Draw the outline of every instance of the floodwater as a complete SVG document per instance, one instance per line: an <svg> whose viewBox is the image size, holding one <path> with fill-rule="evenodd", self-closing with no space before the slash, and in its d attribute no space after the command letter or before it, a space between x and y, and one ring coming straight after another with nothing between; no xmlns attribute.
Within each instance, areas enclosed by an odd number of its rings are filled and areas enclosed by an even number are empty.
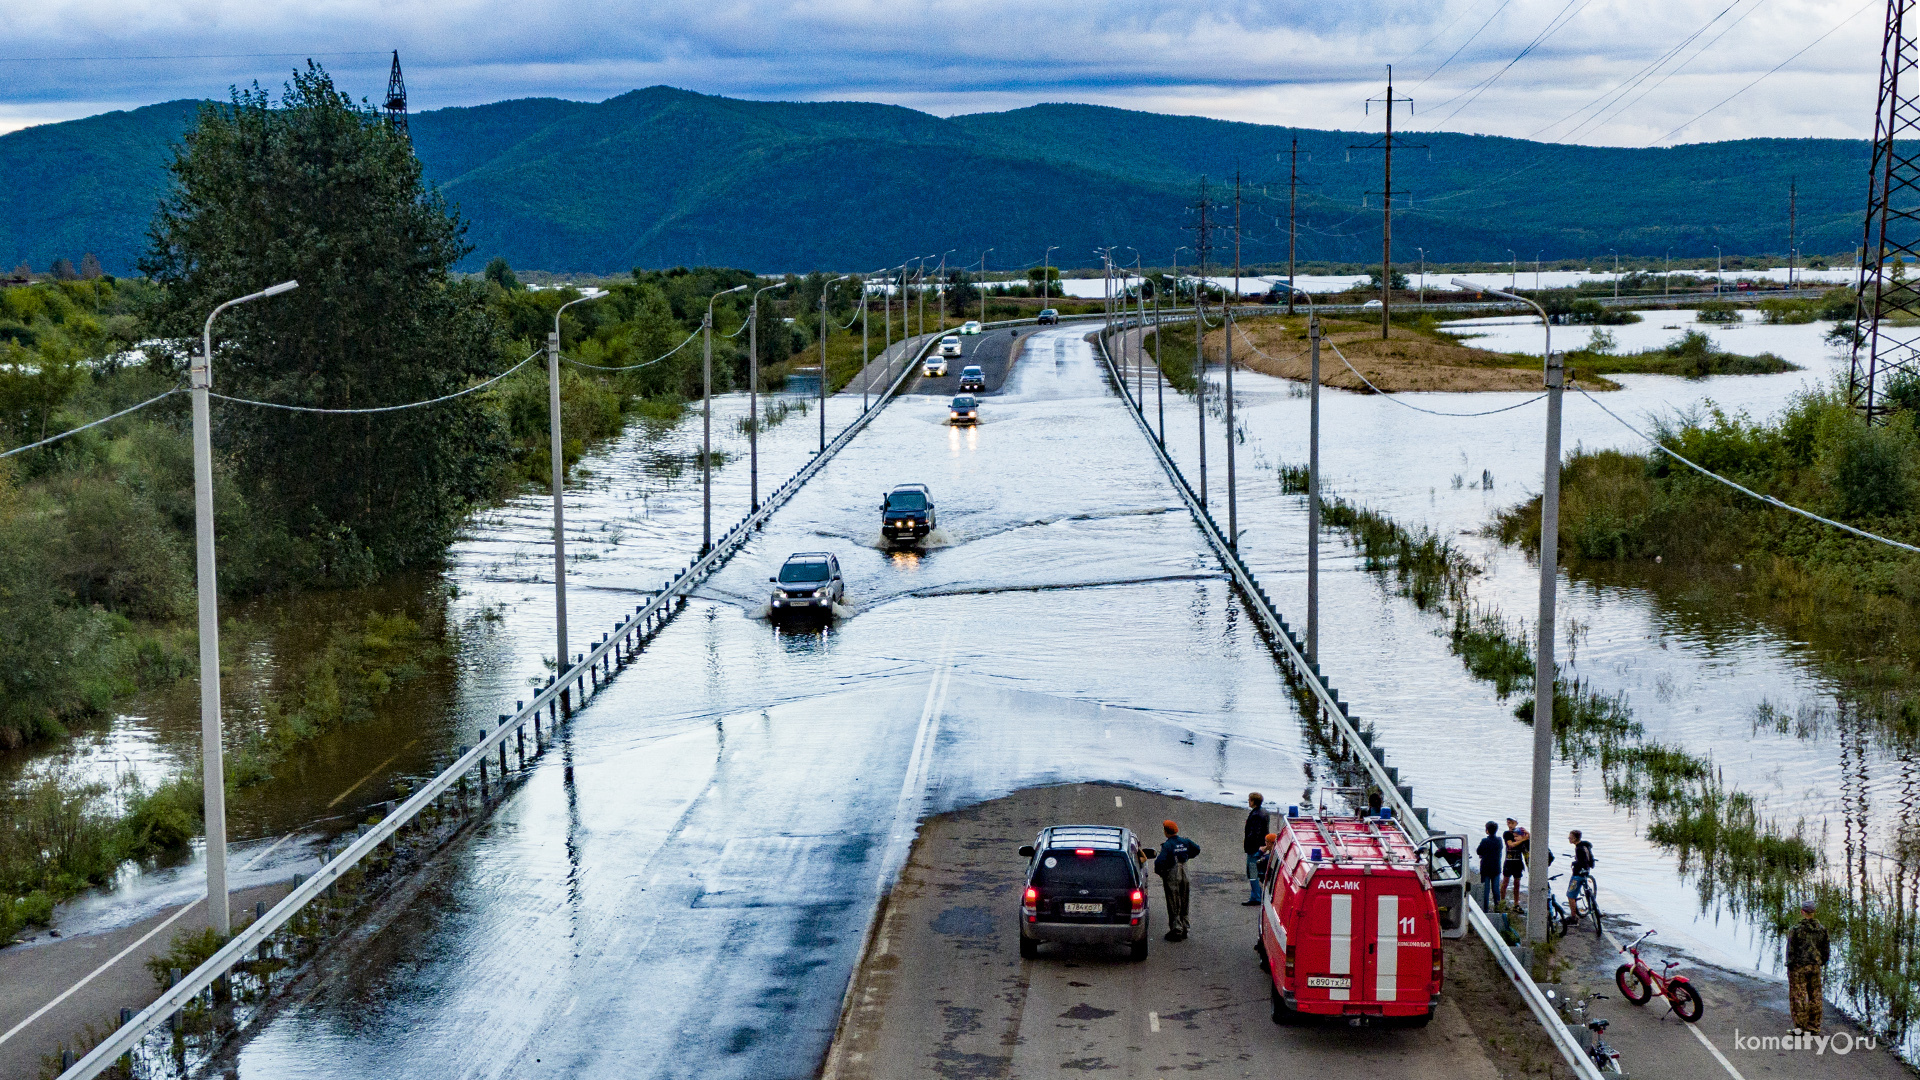
<svg viewBox="0 0 1920 1080"><path fill-rule="evenodd" d="M417 902L370 931L365 952L259 1032L239 1053L241 1074L310 1077L622 1074L778 1077L811 1075L830 1036L873 904L903 856L915 818L1035 784L1099 778L1231 803L1255 788L1284 804L1306 795L1321 764L1275 663L1074 327L1033 336L1003 393L986 395L978 428L949 428L940 398L901 398L812 481L575 722L522 788L442 860ZM1755 707L1816 708L1832 701L1798 644L1659 581L1626 585L1563 580L1560 640L1575 632L1574 670L1604 691L1624 690L1650 736L1708 754L1775 816L1841 822L1843 806L1894 806L1895 764L1870 750L1843 769L1833 742L1754 729ZM548 502L531 495L472 523L443 578L419 585L409 602L436 610L456 632L456 655L401 708L316 745L301 766L239 801L235 835L276 836L388 799L393 775L425 774L543 678L554 652ZM1524 815L1531 732L1448 652L1443 626L1382 586L1331 535L1323 541L1322 663L1440 825L1473 832L1483 819ZM1324 394L1324 469L1331 492L1451 536L1486 567L1475 594L1514 616L1530 616L1536 584L1526 559L1477 535L1493 513L1538 489L1542 402L1489 417L1433 417L1404 406L1473 413L1528 399L1528 394L1356 395ZM699 547L698 413L669 432L634 430L589 458L568 506L571 650L583 651ZM1602 899L1707 960L1768 972L1774 965L1765 936L1710 901L1605 798L1594 776L1564 764L1557 770L1555 836L1576 825L1599 844ZM1303 388L1247 372L1238 374L1241 548L1295 622L1304 601L1304 505L1279 491L1273 468L1306 460ZM1711 401L1764 416L1835 369L1815 326L1713 328L1805 366L1804 372L1698 381L1630 375L1601 400L1630 421ZM791 551L835 551L848 578L848 613L827 628L776 628L763 619L766 578ZM879 494L902 481L932 485L945 541L918 553L885 551L876 529ZM717 405L716 532L747 507L742 398ZM763 491L797 468L816 444L818 415L793 415L762 438ZM1635 446L1637 438L1577 394L1567 397L1566 447ZM1189 471L1195 466L1193 402L1168 392L1168 444ZM156 762L191 752L185 731L129 724L120 746L148 745ZM1209 478L1220 520L1226 479L1218 417L1208 417ZM859 407L842 394L829 404L832 431ZM1675 335L1658 311L1628 330ZM1538 327L1477 327L1519 341ZM1117 807L1115 823L1153 828Z"/></svg>
<svg viewBox="0 0 1920 1080"><path fill-rule="evenodd" d="M1880 746L1844 747L1833 731L1834 693L1805 647L1742 612L1737 600L1680 580L1622 572L1627 584L1562 577L1556 637L1560 659L1601 694L1623 693L1649 738L1710 756L1730 787L1749 792L1787 828L1802 819L1833 861L1894 849L1895 835L1916 823L1913 763ZM1390 756L1440 823L1477 836L1484 821L1526 816L1531 731L1450 653L1442 619L1419 612L1371 575L1337 536L1322 537L1322 664L1359 714L1377 724ZM1322 482L1329 493L1383 511L1409 528L1431 527L1485 567L1470 591L1478 601L1531 624L1537 609L1537 568L1519 553L1479 533L1498 511L1538 494L1545 401L1489 416L1435 416L1412 408L1471 414L1528 401L1534 393L1364 395L1329 389L1322 394ZM1597 773L1562 761L1555 773L1554 849L1566 853L1565 830L1579 827L1599 848L1602 905L1660 930L1661 941L1716 963L1761 972L1778 971L1777 945L1640 836L1643 821L1608 802ZM1596 406L1595 399L1643 431L1652 418L1721 408L1763 419L1795 396L1845 374L1848 361L1820 341L1830 324L1779 326L1750 323L1705 327L1725 348L1748 353L1770 351L1805 368L1799 372L1686 380L1669 376L1617 375L1621 391L1565 398L1565 449L1644 448L1642 439ZM1305 387L1242 370L1236 376L1241 550L1284 612L1304 608L1304 498L1281 494L1273 468L1308 460ZM1540 352L1539 321L1480 319L1452 325L1487 335L1473 343L1494 349ZM1650 311L1642 323L1613 327L1622 349L1654 347L1692 327L1681 313ZM1195 405L1182 397L1167 426L1169 446L1186 470L1197 466ZM1225 469L1220 416L1208 416L1208 471L1216 517L1225 523ZM1762 703L1793 716L1828 718L1801 736L1756 723ZM1557 348L1562 334L1585 336L1586 328L1554 327Z"/></svg>

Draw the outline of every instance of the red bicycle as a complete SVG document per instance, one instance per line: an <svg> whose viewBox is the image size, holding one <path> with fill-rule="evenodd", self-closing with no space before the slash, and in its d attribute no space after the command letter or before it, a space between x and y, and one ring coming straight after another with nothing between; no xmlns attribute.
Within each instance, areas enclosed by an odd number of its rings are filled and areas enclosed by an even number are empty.
<svg viewBox="0 0 1920 1080"><path fill-rule="evenodd" d="M1655 931L1649 930L1620 950L1632 955L1632 964L1621 964L1616 972L1616 983L1624 997L1634 1005L1645 1005L1656 992L1668 1000L1674 1013L1686 1022L1697 1023L1703 1012L1703 1001L1686 976L1673 974L1673 970L1680 962L1676 960L1665 960L1662 972L1656 974L1640 955L1637 947L1641 942L1654 935Z"/></svg>

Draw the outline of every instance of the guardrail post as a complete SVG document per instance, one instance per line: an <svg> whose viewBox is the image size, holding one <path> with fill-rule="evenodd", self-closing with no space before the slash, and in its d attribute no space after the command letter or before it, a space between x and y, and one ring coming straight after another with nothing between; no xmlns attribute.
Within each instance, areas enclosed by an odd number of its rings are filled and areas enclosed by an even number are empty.
<svg viewBox="0 0 1920 1080"><path fill-rule="evenodd" d="M180 1031L182 1018L181 1010L177 1010L169 1016L168 1023L169 1030L177 1035ZM170 989L179 983L182 974L180 969L176 968L169 969L166 989Z"/></svg>

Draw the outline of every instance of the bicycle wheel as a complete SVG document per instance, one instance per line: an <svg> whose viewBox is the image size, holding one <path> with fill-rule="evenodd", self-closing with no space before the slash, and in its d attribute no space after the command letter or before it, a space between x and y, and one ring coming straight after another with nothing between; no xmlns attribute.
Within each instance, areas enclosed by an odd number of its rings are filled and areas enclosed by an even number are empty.
<svg viewBox="0 0 1920 1080"><path fill-rule="evenodd" d="M1594 931L1597 937L1604 934L1601 912L1597 904L1597 891L1589 880L1584 890L1586 905L1594 923Z"/></svg>
<svg viewBox="0 0 1920 1080"><path fill-rule="evenodd" d="M1644 1005L1651 997L1654 990L1635 971L1631 964L1621 964L1616 971L1616 984L1625 999L1636 1005Z"/></svg>
<svg viewBox="0 0 1920 1080"><path fill-rule="evenodd" d="M1675 1013L1683 1020L1690 1023L1697 1023L1703 1013L1704 1006L1701 998L1690 984L1685 982L1677 982L1668 984L1667 994Z"/></svg>

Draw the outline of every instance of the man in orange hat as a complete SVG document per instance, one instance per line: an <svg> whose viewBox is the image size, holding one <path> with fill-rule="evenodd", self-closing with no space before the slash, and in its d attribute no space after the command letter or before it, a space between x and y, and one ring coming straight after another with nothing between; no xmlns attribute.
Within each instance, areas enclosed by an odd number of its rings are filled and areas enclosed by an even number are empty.
<svg viewBox="0 0 1920 1080"><path fill-rule="evenodd" d="M1168 914L1169 929L1164 939L1170 942L1185 940L1189 931L1188 911L1190 890L1190 882L1185 866L1188 859L1199 854L1200 848L1197 843L1179 835L1177 822L1169 819L1162 822L1166 839L1159 848L1154 861L1155 872L1162 880Z"/></svg>

